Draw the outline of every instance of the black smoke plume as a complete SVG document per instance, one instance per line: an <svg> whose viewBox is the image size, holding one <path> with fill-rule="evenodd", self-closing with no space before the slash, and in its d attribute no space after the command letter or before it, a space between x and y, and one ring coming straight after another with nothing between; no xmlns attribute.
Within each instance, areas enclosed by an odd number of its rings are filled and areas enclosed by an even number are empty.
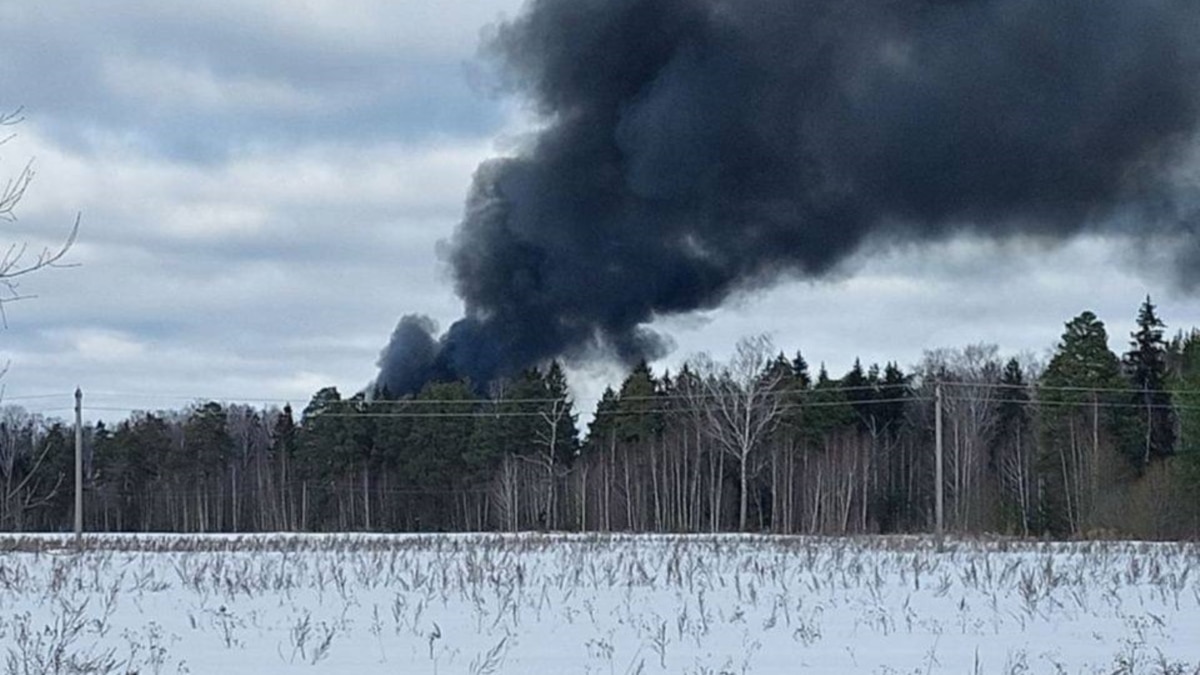
<svg viewBox="0 0 1200 675"><path fill-rule="evenodd" d="M395 395L412 392L428 379L465 376L480 384L552 357L604 353L626 360L660 354L664 343L644 327L657 316L713 307L734 292L792 275L820 276L868 241L928 241L967 231L998 239L1032 234L1057 242L1083 231L1121 227L1143 240L1165 235L1180 243L1180 279L1196 284L1197 238L1183 221L1177 170L1194 145L1200 109L1200 1L1184 0L533 0L517 18L495 27L482 48L503 90L532 104L544 125L518 154L480 165L458 230L444 248L466 315L438 339L422 319L404 318L381 358L380 383Z"/></svg>

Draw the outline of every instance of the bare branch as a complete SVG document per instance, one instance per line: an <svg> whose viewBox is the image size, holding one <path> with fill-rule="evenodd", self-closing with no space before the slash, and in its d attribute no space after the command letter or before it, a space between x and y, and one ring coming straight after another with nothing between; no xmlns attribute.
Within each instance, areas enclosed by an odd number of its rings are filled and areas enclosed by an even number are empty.
<svg viewBox="0 0 1200 675"><path fill-rule="evenodd" d="M77 213L73 226L60 246L42 248L35 256L31 256L28 243L11 243L0 257L0 322L7 326L4 304L32 297L21 293L18 281L21 277L46 268L76 266L62 262L77 240L81 217ZM15 209L24 196L35 175L33 161L29 160L16 177L6 181L0 191L0 221L16 221ZM13 126L24 121L23 108L18 108L12 112L0 113L0 128ZM0 138L0 145L13 139L13 133Z"/></svg>
<svg viewBox="0 0 1200 675"><path fill-rule="evenodd" d="M781 376L771 373L769 366L774 349L768 337L761 335L740 340L728 364L717 364L707 355L694 356L688 364L696 373L697 390L689 389L692 404L701 412L705 434L724 452L730 455L738 462L741 490L739 522L741 530L746 528L748 478L751 466L750 457L757 451L765 437L778 425L782 410L782 398L771 394L780 382Z"/></svg>
<svg viewBox="0 0 1200 675"><path fill-rule="evenodd" d="M0 127L5 126L13 126L24 121L24 107L20 106L14 110L7 113L0 113Z"/></svg>
<svg viewBox="0 0 1200 675"><path fill-rule="evenodd" d="M16 177L6 181L4 186L0 193L0 220L12 221L16 220L14 212L15 206L23 197L35 174L32 160L30 160ZM12 138L11 135L0 140L0 144L6 142Z"/></svg>

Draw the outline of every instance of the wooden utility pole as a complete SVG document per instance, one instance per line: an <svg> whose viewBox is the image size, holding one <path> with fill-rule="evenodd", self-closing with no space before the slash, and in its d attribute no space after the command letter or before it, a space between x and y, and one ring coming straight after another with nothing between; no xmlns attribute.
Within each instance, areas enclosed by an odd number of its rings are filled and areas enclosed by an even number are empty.
<svg viewBox="0 0 1200 675"><path fill-rule="evenodd" d="M935 493L936 535L941 536L944 531L944 486L943 463L943 391L940 381L935 387L935 453L936 457L935 478Z"/></svg>
<svg viewBox="0 0 1200 675"><path fill-rule="evenodd" d="M75 394L75 502L74 533L76 547L81 549L83 524L83 440L82 417L82 390L77 387Z"/></svg>

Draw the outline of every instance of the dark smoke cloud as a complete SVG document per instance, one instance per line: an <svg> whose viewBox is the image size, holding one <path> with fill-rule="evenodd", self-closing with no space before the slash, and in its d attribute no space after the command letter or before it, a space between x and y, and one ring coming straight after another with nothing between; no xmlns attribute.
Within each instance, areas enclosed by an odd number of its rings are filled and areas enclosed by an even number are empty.
<svg viewBox="0 0 1200 675"><path fill-rule="evenodd" d="M484 46L504 90L531 102L546 124L517 156L487 162L476 173L463 221L444 251L467 311L437 342L407 318L381 360L381 381L395 393L411 392L428 377L467 376L480 383L552 357L604 352L625 360L660 354L663 342L642 327L657 316L716 306L733 292L769 283L783 275L821 276L870 239L935 240L965 229L999 239L1029 234L1059 241L1134 213L1138 236L1179 235L1179 223L1145 214L1177 212L1171 174L1194 141L1200 110L1200 1L1181 0L533 0L520 17L497 27Z"/></svg>

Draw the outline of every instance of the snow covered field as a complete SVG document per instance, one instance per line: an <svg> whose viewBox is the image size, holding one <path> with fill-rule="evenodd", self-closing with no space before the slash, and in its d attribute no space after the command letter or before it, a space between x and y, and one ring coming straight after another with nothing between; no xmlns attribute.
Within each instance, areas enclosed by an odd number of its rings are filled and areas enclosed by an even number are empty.
<svg viewBox="0 0 1200 675"><path fill-rule="evenodd" d="M1200 547L1194 544L1090 543L1056 544L892 538L841 539L746 536L454 535L192 537L153 535L93 537L85 554L73 553L63 537L0 537L0 655L6 673L420 673L590 673L608 675L635 673L1200 673Z"/></svg>

